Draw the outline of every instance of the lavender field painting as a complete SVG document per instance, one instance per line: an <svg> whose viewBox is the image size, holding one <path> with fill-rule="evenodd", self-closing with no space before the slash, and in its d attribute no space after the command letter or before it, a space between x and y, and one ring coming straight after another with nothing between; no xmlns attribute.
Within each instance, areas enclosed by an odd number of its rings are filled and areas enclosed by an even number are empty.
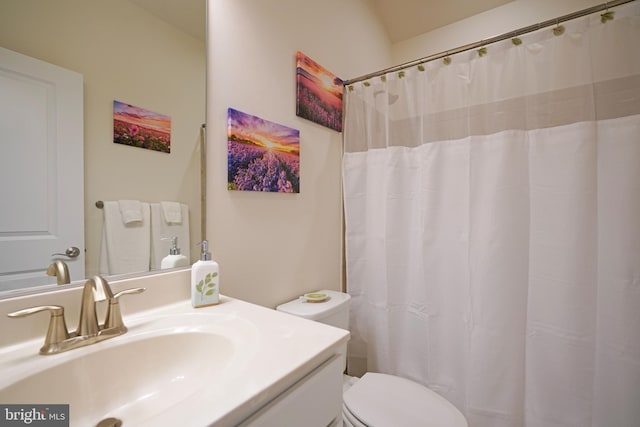
<svg viewBox="0 0 640 427"><path fill-rule="evenodd" d="M297 98L296 115L340 132L342 128L343 81L302 53L297 51L296 58L296 92Z"/></svg>
<svg viewBox="0 0 640 427"><path fill-rule="evenodd" d="M299 158L299 131L285 126L281 125L229 108L228 113L228 190L300 193Z"/></svg>

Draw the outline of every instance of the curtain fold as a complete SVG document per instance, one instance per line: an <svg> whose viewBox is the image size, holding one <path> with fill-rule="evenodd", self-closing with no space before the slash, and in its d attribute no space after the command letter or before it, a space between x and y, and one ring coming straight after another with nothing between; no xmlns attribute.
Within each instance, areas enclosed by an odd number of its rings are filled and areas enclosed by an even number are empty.
<svg viewBox="0 0 640 427"><path fill-rule="evenodd" d="M346 236L347 290L352 295L349 370L354 374L371 371L391 373L418 381L446 397L465 414L471 427L614 427L638 427L640 412L640 156L640 4L634 2L615 9L615 19L602 24L599 14L564 23L565 32L557 37L550 28L521 36L519 46L508 40L488 46L486 56L474 51L454 55L448 64L438 61L350 86L346 91L345 150L343 165Z"/></svg>

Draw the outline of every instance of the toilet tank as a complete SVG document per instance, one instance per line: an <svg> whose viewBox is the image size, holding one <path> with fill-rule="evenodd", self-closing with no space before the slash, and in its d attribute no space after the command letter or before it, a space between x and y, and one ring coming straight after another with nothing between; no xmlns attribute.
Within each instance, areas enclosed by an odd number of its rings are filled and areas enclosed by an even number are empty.
<svg viewBox="0 0 640 427"><path fill-rule="evenodd" d="M320 290L313 293L324 294L328 295L328 298L320 302L311 302L301 298L296 299L280 305L276 307L276 310L301 317L344 329L348 329L349 325L349 311L350 295L345 293L329 290Z"/></svg>

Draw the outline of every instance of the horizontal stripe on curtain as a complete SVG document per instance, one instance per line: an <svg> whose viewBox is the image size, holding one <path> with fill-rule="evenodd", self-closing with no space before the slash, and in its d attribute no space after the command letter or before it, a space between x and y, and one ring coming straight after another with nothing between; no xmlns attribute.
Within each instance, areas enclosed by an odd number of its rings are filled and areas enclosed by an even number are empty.
<svg viewBox="0 0 640 427"><path fill-rule="evenodd" d="M599 14L566 22L561 36L548 29L521 36L519 46L507 40L486 47L486 54L467 52L452 56L449 65L440 60L354 85L346 91L344 178L346 234L347 289L352 296L349 368L351 374L373 371L399 375L424 384L447 398L465 414L471 427L639 427L640 419L640 47L640 5L637 1L615 9L615 19L602 23Z"/></svg>

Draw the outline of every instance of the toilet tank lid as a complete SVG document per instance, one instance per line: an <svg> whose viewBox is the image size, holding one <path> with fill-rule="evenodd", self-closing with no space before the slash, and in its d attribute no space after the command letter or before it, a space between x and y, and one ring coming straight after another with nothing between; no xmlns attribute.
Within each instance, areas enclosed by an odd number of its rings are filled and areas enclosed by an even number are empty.
<svg viewBox="0 0 640 427"><path fill-rule="evenodd" d="M345 308L344 306L349 304L350 295L345 293L329 290L320 290L313 293L326 293L329 297L325 300L321 302L310 302L300 298L287 302L276 307L276 310L312 320L317 320L321 318L326 317L336 312Z"/></svg>

